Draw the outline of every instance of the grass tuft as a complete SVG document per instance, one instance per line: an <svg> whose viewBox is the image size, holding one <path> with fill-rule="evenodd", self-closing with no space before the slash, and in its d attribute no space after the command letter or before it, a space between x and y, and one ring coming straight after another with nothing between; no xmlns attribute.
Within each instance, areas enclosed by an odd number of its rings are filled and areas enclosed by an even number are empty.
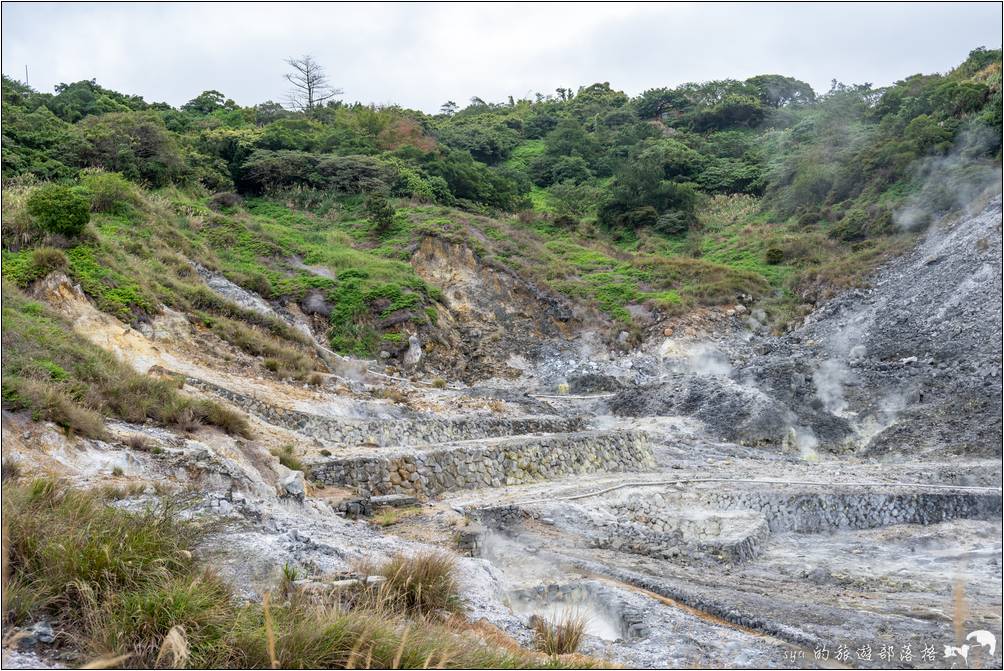
<svg viewBox="0 0 1004 671"><path fill-rule="evenodd" d="M304 467L302 463L295 453L293 444L286 444L279 448L274 448L270 451L273 456L277 457L281 465L291 470L303 471Z"/></svg>
<svg viewBox="0 0 1004 671"><path fill-rule="evenodd" d="M565 611L559 620L554 622L538 615L531 616L530 624L535 633L535 645L537 649L549 655L562 655L575 653L579 648L586 624L586 618L582 615L569 611Z"/></svg>
<svg viewBox="0 0 1004 671"><path fill-rule="evenodd" d="M386 580L380 586L376 595L381 608L420 617L427 616L438 610L450 613L460 612L459 590L455 575L456 565L453 557L443 552L431 551L409 556L397 555L377 567L363 567L362 571L370 575L380 575Z"/></svg>

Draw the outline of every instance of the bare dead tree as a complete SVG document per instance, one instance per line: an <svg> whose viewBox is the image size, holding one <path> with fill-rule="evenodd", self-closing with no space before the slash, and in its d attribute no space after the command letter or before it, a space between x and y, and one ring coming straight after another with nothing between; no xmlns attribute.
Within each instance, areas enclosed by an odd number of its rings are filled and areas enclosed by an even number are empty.
<svg viewBox="0 0 1004 671"><path fill-rule="evenodd" d="M309 54L298 59L292 58L285 61L294 70L284 76L292 86L289 92L288 98L290 106L300 111L310 111L327 100L342 94L342 90L331 87L323 67L319 64Z"/></svg>

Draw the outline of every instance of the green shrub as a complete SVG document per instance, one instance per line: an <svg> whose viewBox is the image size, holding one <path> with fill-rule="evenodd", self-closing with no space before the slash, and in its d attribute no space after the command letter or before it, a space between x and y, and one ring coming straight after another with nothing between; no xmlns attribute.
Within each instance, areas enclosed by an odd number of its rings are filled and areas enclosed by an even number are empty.
<svg viewBox="0 0 1004 671"><path fill-rule="evenodd" d="M91 211L98 212L121 213L140 204L140 199L136 188L119 173L110 173L97 169L90 169L82 172L80 179L82 185L90 196Z"/></svg>
<svg viewBox="0 0 1004 671"><path fill-rule="evenodd" d="M819 210L811 208L806 208L797 215L797 222L798 226L805 228L819 223L822 219L822 215Z"/></svg>
<svg viewBox="0 0 1004 671"><path fill-rule="evenodd" d="M775 247L772 247L767 249L765 256L765 262L769 265L780 265L785 259L785 254L783 250Z"/></svg>
<svg viewBox="0 0 1004 671"><path fill-rule="evenodd" d="M132 180L145 182L157 187L164 186L181 177L185 168L177 136L169 132L160 116L155 112L116 112L86 117L73 127L79 141L74 146L78 165L99 167L110 172L117 172Z"/></svg>
<svg viewBox="0 0 1004 671"><path fill-rule="evenodd" d="M38 226L47 232L72 237L80 234L90 219L90 204L87 199L68 187L55 184L46 184L35 189L27 199L27 210Z"/></svg>
<svg viewBox="0 0 1004 671"><path fill-rule="evenodd" d="M628 227L635 229L651 227L656 225L659 219L659 213L651 206L643 206L629 211L625 216L623 220L623 224Z"/></svg>
<svg viewBox="0 0 1004 671"><path fill-rule="evenodd" d="M367 195L364 206L366 213L368 219L374 224L376 233L381 236L387 232L393 224L395 210L384 195L378 192Z"/></svg>
<svg viewBox="0 0 1004 671"><path fill-rule="evenodd" d="M882 207L874 207L867 210L861 209L853 209L846 212L841 220L830 229L829 237L848 242L854 242L863 240L869 237L890 233L893 229L892 213Z"/></svg>
<svg viewBox="0 0 1004 671"><path fill-rule="evenodd" d="M690 217L684 212L675 210L661 214L653 227L653 231L666 235L676 235L688 232L690 224Z"/></svg>

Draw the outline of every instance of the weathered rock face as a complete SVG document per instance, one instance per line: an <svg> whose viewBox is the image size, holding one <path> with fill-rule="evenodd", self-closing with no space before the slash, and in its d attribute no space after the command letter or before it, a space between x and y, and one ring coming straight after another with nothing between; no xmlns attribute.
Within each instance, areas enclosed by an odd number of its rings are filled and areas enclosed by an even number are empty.
<svg viewBox="0 0 1004 671"><path fill-rule="evenodd" d="M996 196L978 212L932 227L915 250L890 262L874 275L870 289L849 291L807 317L804 326L781 338L755 334L750 341L724 344L732 370L721 376L679 372L663 380L623 391L609 403L613 412L624 416L677 415L699 418L715 438L746 443L784 445L787 434L802 435L809 447L864 449L873 456L894 453L999 456L1002 443L1002 297L1001 196Z"/></svg>
<svg viewBox="0 0 1004 671"><path fill-rule="evenodd" d="M759 512L745 510L727 512L691 507L683 509L655 497L638 497L612 507L619 521L605 527L592 540L593 546L667 559L710 557L732 563L748 561L757 556L771 533L766 520Z"/></svg>
<svg viewBox="0 0 1004 671"><path fill-rule="evenodd" d="M767 444L780 445L785 438L790 422L791 413L782 403L755 388L742 385L726 377L688 374L678 374L666 381L630 388L610 399L609 406L613 413L622 416L689 416L701 420L709 434L718 439L749 444Z"/></svg>
<svg viewBox="0 0 1004 671"><path fill-rule="evenodd" d="M914 454L933 452L974 455L1000 455L1002 442L1002 283L1001 196L995 197L978 213L932 229L917 249L881 270L872 289L838 298L814 316L802 332L804 336L823 342L828 357L845 362L853 383L844 390L848 408L863 417L874 416L876 433L867 446L873 455L904 450Z"/></svg>
<svg viewBox="0 0 1004 671"><path fill-rule="evenodd" d="M196 263L195 268L208 287L223 297L243 308L268 316L279 317L269 304L256 294L247 290L232 282L222 275L214 272Z"/></svg>
<svg viewBox="0 0 1004 671"><path fill-rule="evenodd" d="M369 494L379 495L397 493L428 495L468 488L515 485L578 473L615 472L651 469L654 465L654 459L645 434L637 432L580 432L547 436L528 436L473 446L457 446L372 457L311 459L308 463L309 478L321 484L354 486Z"/></svg>
<svg viewBox="0 0 1004 671"><path fill-rule="evenodd" d="M506 362L511 353L525 351L535 342L569 333L578 324L578 315L566 300L545 291L506 269L483 262L469 246L434 237L424 237L412 257L411 263L422 278L442 290L447 310L441 316L436 338L432 338L426 354L434 366L469 381L487 378L507 371Z"/></svg>

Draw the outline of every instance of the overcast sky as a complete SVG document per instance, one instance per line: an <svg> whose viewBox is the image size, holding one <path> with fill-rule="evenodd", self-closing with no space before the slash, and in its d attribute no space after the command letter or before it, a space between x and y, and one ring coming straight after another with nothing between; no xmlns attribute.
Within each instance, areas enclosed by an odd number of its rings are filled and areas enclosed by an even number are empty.
<svg viewBox="0 0 1004 671"><path fill-rule="evenodd" d="M446 99L465 104L472 95L491 101L604 81L632 95L653 87L720 78L743 78L762 73L782 73L807 81L818 91L827 91L832 78L848 83L888 84L918 72L943 72L960 63L974 46L1001 47L1002 7L1000 3L736 4L334 4L184 4L80 3L55 4L3 2L2 72L23 81L27 64L29 83L39 91L52 91L53 84L93 78L106 87L179 106L205 89L216 89L244 105L286 98L284 58L309 53L325 66L333 83L346 91L342 100L398 104L434 113Z"/></svg>

